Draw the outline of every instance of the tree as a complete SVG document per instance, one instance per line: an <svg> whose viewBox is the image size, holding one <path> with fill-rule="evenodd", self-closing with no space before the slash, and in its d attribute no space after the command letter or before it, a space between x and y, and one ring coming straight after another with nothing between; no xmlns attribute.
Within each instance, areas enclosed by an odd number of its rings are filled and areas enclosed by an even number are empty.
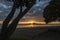
<svg viewBox="0 0 60 40"><path fill-rule="evenodd" d="M60 20L60 15L59 17L60 13L60 8L59 4L60 6L60 1L58 0L52 0L48 6L44 9L43 16L45 18L44 22L45 21L47 25L48 23L53 21Z"/></svg>
<svg viewBox="0 0 60 40"><path fill-rule="evenodd" d="M1 40L8 40L9 38L15 30L18 23L21 18L31 9L34 4L35 4L36 0L13 0L14 4L10 13L6 18L3 23L0 36L1 38ZM20 6L20 11L18 16L14 19L10 25L9 24L9 23L11 20L14 14L16 9L19 8ZM26 6L26 8L23 12L22 9L23 11L23 6Z"/></svg>

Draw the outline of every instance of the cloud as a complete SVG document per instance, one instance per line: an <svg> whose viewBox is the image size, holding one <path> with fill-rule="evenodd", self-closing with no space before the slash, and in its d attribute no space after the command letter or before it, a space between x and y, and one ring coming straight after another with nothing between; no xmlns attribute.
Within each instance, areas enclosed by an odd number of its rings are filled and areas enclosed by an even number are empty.
<svg viewBox="0 0 60 40"><path fill-rule="evenodd" d="M40 1L40 2L37 0L36 5L34 5L30 11L23 17L23 19L34 18L43 20L42 13L44 8L48 5L49 1L49 0L44 1L46 0L41 1L43 0ZM13 4L5 1L6 2L1 3L3 2L0 2L0 17L1 15L0 19L5 19L6 17L9 13L11 9ZM14 18L17 16L19 11L17 10L14 16Z"/></svg>
<svg viewBox="0 0 60 40"><path fill-rule="evenodd" d="M12 7L10 6L8 6L2 3L0 3L0 7L7 9Z"/></svg>
<svg viewBox="0 0 60 40"><path fill-rule="evenodd" d="M0 13L4 12L0 10Z"/></svg>

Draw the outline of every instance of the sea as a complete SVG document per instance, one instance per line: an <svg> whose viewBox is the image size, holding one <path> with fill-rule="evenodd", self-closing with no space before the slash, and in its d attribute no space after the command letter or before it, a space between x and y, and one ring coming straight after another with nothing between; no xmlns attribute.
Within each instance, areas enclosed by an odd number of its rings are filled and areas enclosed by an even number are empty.
<svg viewBox="0 0 60 40"><path fill-rule="evenodd" d="M53 25L47 24L49 25L17 25L17 27L15 31L13 33L10 38L13 39L18 39L31 40L37 40L35 39L40 40L45 38L46 39L54 39L57 38L55 39L59 38L59 34L56 33L56 34L53 32L49 33L45 33L49 30L48 29L56 29L60 30L59 26L60 28L60 25ZM2 26L3 25L0 25L0 29ZM53 31L54 30L52 30L52 31ZM47 38L47 36L48 36L48 37Z"/></svg>

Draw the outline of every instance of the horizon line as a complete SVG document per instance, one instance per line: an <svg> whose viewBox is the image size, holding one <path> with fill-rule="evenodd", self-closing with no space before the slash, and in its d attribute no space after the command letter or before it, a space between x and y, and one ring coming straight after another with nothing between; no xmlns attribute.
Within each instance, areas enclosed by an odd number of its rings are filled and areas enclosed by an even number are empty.
<svg viewBox="0 0 60 40"><path fill-rule="evenodd" d="M33 24L39 25L43 25L47 24L43 21L44 22L41 21L39 22L32 22L34 23L30 22L19 22L18 25L24 25ZM52 23L47 23L50 24L60 24L60 22L50 22ZM0 21L0 24L3 24L3 21ZM10 21L9 25L11 23Z"/></svg>

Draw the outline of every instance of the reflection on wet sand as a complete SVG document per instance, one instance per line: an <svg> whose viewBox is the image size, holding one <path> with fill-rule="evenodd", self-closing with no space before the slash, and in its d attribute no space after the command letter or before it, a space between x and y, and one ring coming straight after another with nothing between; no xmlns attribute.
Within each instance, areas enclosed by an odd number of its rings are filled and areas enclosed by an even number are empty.
<svg viewBox="0 0 60 40"><path fill-rule="evenodd" d="M18 25L17 28L29 28L40 27L56 27L60 26L60 25L53 25L47 24L49 25Z"/></svg>

